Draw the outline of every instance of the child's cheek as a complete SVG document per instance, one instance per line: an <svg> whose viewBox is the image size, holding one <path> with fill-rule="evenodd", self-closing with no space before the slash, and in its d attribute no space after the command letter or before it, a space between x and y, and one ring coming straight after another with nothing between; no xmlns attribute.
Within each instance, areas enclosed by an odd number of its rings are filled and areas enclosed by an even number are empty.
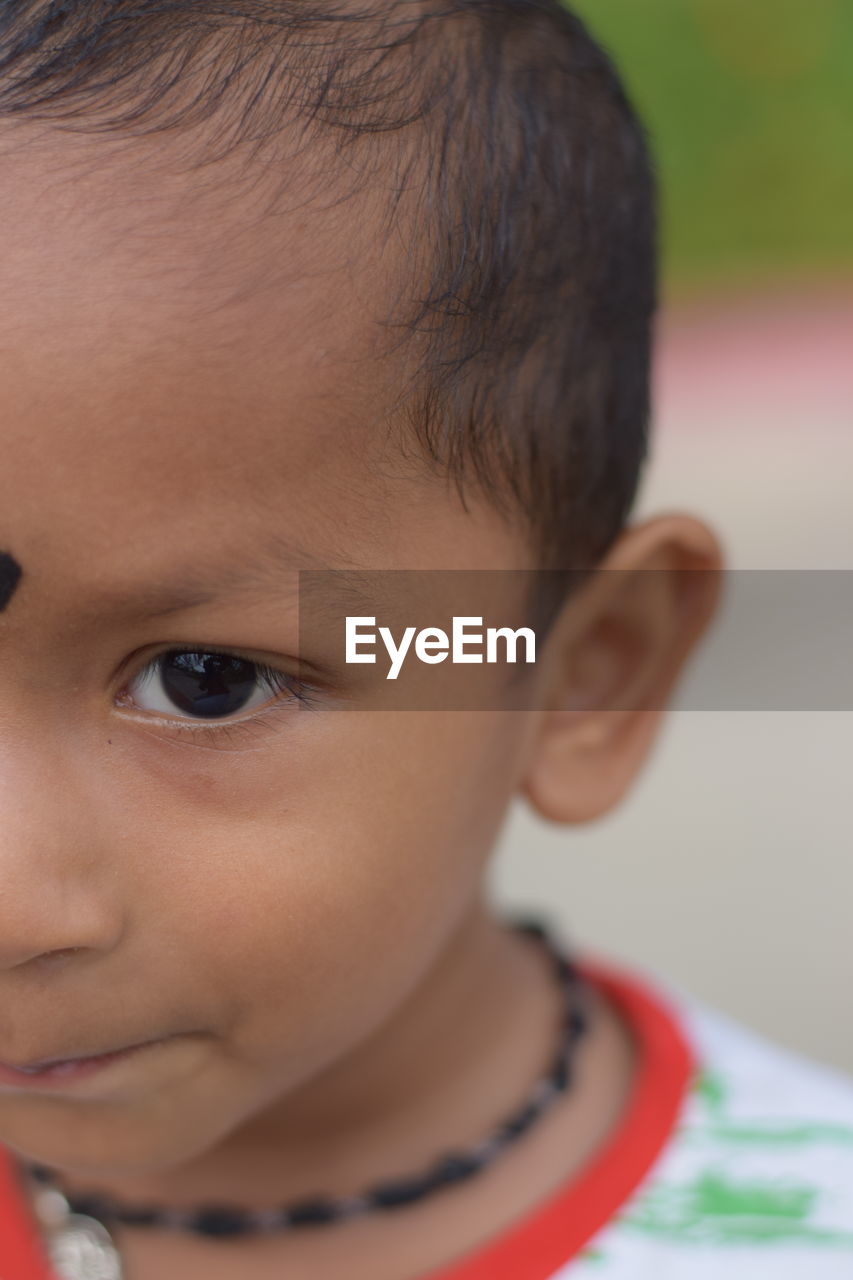
<svg viewBox="0 0 853 1280"><path fill-rule="evenodd" d="M182 919L175 922L193 956L193 968L211 975L226 994L235 1044L248 1059L299 1073L318 1069L381 1022L418 980L478 891L479 869L506 801L500 769L492 758L495 736L447 725L445 717L421 715L404 727L399 714L338 712L313 741L316 757L307 752L264 784L272 787L248 820L220 811L216 821L186 827L180 877L185 883L198 871L196 887L185 891ZM489 742L489 780L484 801L481 755Z"/></svg>

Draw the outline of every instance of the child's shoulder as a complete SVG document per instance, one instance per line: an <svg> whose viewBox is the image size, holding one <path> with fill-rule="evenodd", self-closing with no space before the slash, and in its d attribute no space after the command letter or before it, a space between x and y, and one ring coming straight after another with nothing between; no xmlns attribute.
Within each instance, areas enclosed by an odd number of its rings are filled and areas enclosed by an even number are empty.
<svg viewBox="0 0 853 1280"><path fill-rule="evenodd" d="M692 1049L695 1067L674 1129L642 1184L578 1261L560 1274L609 1280L645 1280L670 1275L692 1280L745 1280L764 1275L779 1280L850 1280L853 1275L853 1078L778 1045L666 981L651 980L658 995L667 1002Z"/></svg>

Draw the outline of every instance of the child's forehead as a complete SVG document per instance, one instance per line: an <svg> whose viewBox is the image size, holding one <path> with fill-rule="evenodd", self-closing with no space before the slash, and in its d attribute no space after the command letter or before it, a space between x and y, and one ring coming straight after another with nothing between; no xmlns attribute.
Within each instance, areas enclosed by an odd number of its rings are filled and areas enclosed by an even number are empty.
<svg viewBox="0 0 853 1280"><path fill-rule="evenodd" d="M161 193L145 203L132 170L132 156L101 165L96 143L76 149L76 168L70 164L61 139L27 154L20 147L0 157L6 172L0 209L0 375L3 391L2 435L8 457L28 476L34 503L83 454L115 494L139 492L138 475L168 449L173 467L159 466L162 482L177 502L193 475L193 459L205 455L213 472L217 455L236 488L253 449L277 450L281 466L301 448L306 463L334 437L335 449L344 450L348 425L367 424L381 413L381 363L371 357L376 343L353 233L347 243L322 213L262 220L241 217L239 199L195 199L184 208L176 189L169 203ZM85 472L74 478L85 488Z"/></svg>
<svg viewBox="0 0 853 1280"><path fill-rule="evenodd" d="M121 187L123 167L91 168L77 186L68 167L54 180L28 158L18 169L17 203L7 187L1 216L13 235L0 237L0 362L4 407L1 435L8 462L0 476L0 547L46 549L38 563L53 581L77 580L86 564L106 581L160 578L173 558L191 568L194 557L246 546L247 552L272 534L298 542L305 552L291 563L388 565L399 554L407 565L430 564L428 549L439 519L449 518L459 505L410 451L406 457L385 418L386 394L397 390L392 367L377 354L382 275L389 263L369 259L371 231L363 225L342 236L339 212L325 220L321 211L251 223L239 217L239 201L212 202L206 220L184 217L178 199L165 213L162 198L135 206ZM477 525L468 518L440 554L439 564L452 563L463 533Z"/></svg>
<svg viewBox="0 0 853 1280"><path fill-rule="evenodd" d="M366 194L342 186L340 202L307 199L305 178L298 166L265 180L262 160L251 167L233 156L195 167L171 155L159 138L117 141L86 137L66 138L57 131L37 134L29 146L29 133L0 131L0 324L37 315L39 327L72 337L82 323L104 339L125 329L141 339L148 324L164 336L164 323L187 344L275 344L283 355L313 343L328 348L338 343L349 357L376 346L376 331L395 273L392 248L379 237L379 212ZM76 311L76 325L66 325L72 306Z"/></svg>

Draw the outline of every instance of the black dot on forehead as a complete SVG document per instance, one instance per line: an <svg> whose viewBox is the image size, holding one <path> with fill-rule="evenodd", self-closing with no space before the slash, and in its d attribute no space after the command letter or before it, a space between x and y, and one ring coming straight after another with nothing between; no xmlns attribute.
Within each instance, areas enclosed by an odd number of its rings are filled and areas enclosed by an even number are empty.
<svg viewBox="0 0 853 1280"><path fill-rule="evenodd" d="M13 556L8 552L0 551L0 613L6 608L12 598L22 576L22 569Z"/></svg>

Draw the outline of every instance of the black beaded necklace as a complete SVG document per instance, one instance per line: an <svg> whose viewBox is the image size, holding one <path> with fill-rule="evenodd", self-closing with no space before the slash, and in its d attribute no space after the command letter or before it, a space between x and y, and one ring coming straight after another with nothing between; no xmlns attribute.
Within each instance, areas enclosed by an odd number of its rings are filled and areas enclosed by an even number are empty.
<svg viewBox="0 0 853 1280"><path fill-rule="evenodd" d="M546 950L564 993L564 1009L558 1045L550 1071L537 1082L527 1100L475 1147L445 1154L420 1174L375 1185L358 1196L310 1198L278 1208L254 1211L217 1205L188 1209L173 1209L152 1205L131 1207L97 1195L64 1196L58 1178L44 1165L29 1163L23 1167L39 1188L46 1189L50 1209L41 1216L52 1219L55 1230L65 1221L67 1234L74 1231L103 1239L103 1248L112 1249L105 1227L112 1224L183 1231L210 1238L230 1238L273 1233L343 1220L377 1210L389 1210L414 1203L445 1187L463 1182L489 1166L500 1154L520 1138L571 1084L574 1050L589 1025L588 987L573 963L555 944L546 926L539 920L517 920L509 922L517 931L536 940ZM66 1274L77 1275L72 1268Z"/></svg>

